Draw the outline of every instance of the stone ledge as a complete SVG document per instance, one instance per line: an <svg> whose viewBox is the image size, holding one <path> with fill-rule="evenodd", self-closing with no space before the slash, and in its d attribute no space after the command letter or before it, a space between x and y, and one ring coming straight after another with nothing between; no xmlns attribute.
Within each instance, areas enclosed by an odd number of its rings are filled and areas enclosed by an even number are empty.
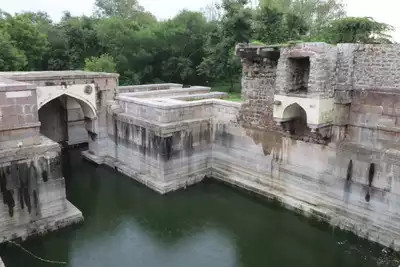
<svg viewBox="0 0 400 267"><path fill-rule="evenodd" d="M77 70L68 70L64 71L30 71L24 72L20 71L12 72L0 72L0 77L4 77L10 79L20 81L46 80L63 79L71 79L100 78L104 77L105 78L118 78L119 74L115 73L93 72L89 72Z"/></svg>
<svg viewBox="0 0 400 267"><path fill-rule="evenodd" d="M41 126L41 123L39 122L34 122L32 123L24 123L23 125L9 126L5 126L7 127L0 126L0 131L9 131L21 129L32 128L37 128Z"/></svg>
<svg viewBox="0 0 400 267"><path fill-rule="evenodd" d="M82 152L81 153L81 154L83 157L85 159L92 162L96 163L98 165L104 164L104 157L100 157L90 153L89 151L84 151Z"/></svg>
<svg viewBox="0 0 400 267"><path fill-rule="evenodd" d="M66 201L66 208L62 213L51 216L34 221L32 221L27 224L23 225L13 228L12 227L7 231L0 232L1 239L0 243L19 238L25 240L30 237L39 235L43 235L51 231L55 231L64 227L82 222L84 219L81 211L68 201Z"/></svg>

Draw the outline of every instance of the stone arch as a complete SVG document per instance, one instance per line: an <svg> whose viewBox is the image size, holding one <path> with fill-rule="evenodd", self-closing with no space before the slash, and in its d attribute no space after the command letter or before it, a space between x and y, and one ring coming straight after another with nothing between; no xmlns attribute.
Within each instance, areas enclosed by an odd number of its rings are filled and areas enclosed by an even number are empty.
<svg viewBox="0 0 400 267"><path fill-rule="evenodd" d="M88 142L90 132L96 124L97 115L95 107L86 99L73 94L64 92L64 93L53 94L53 95L40 103L38 109L40 123L41 121L40 133L56 142L68 145L76 145Z"/></svg>
<svg viewBox="0 0 400 267"><path fill-rule="evenodd" d="M299 136L304 134L308 128L307 123L307 114L304 108L302 108L298 103L294 103L292 104L287 106L284 110L282 118L282 123L284 127L290 134L295 135L299 135Z"/></svg>
<svg viewBox="0 0 400 267"><path fill-rule="evenodd" d="M65 95L72 98L79 103L82 109L84 116L92 120L97 118L97 111L95 106L86 99L80 96L67 92L63 92L63 93L56 94L54 95L50 98L43 102L39 103L38 110L40 110L43 106L52 101Z"/></svg>

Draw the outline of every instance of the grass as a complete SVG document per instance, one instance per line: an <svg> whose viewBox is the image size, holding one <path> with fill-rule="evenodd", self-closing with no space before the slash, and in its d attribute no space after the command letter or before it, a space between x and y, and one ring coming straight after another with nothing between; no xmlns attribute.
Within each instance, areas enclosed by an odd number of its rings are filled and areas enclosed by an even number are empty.
<svg viewBox="0 0 400 267"><path fill-rule="evenodd" d="M229 92L231 85L229 82L220 82L216 83L212 86L211 87L211 91L218 92L225 92L229 94L229 97L226 99L225 100L236 102L240 102L242 101L241 94L241 83L238 81L233 84L233 88L232 92Z"/></svg>

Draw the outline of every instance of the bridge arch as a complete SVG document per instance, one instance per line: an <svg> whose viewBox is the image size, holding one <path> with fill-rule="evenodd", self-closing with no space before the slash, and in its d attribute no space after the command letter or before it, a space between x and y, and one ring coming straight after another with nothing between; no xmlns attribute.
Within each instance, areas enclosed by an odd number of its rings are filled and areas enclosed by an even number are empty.
<svg viewBox="0 0 400 267"><path fill-rule="evenodd" d="M93 126L94 121L97 119L97 111L95 106L87 99L75 94L67 92L58 92L38 103L39 122L41 122L41 126L40 130L42 134L56 142L57 142L69 145L79 144L88 142L89 137L88 132Z"/></svg>
<svg viewBox="0 0 400 267"><path fill-rule="evenodd" d="M86 99L78 95L73 94L68 92L60 92L60 93L52 95L52 97L38 103L38 110L39 110L48 103L54 100L63 96L71 97L73 99L79 103L86 118L94 119L97 118L97 111L95 106L90 102Z"/></svg>

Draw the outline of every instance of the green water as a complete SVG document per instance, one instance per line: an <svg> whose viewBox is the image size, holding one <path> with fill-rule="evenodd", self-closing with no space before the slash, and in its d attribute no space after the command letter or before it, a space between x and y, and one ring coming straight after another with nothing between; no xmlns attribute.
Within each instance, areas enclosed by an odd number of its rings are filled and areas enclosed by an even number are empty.
<svg viewBox="0 0 400 267"><path fill-rule="evenodd" d="M163 266L204 266L208 267L255 266L398 266L399 264L390 253L381 247L358 238L351 234L332 229L327 225L304 218L282 208L277 205L217 182L210 181L164 196L159 195L134 181L106 167L97 167L82 160L78 149L65 153L65 174L67 182L68 199L82 211L86 221L80 225L25 242L23 246L43 258L68 262L67 266L144 266L148 267ZM7 266L63 266L42 263L12 245L0 246L0 254Z"/></svg>

